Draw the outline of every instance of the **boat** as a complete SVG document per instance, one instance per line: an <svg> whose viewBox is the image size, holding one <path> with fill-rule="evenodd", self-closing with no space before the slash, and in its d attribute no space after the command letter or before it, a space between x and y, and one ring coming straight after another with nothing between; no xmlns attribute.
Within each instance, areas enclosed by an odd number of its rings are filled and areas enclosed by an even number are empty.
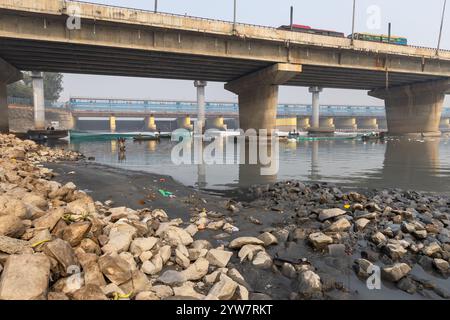
<svg viewBox="0 0 450 320"><path fill-rule="evenodd" d="M28 129L27 134L28 139L36 141L46 141L52 139L61 139L67 137L69 133L68 132L67 130L29 130Z"/></svg>
<svg viewBox="0 0 450 320"><path fill-rule="evenodd" d="M160 140L160 136L158 135L152 135L154 136L146 135L136 135L138 136L134 136L133 139L135 141L158 141Z"/></svg>
<svg viewBox="0 0 450 320"><path fill-rule="evenodd" d="M384 132L379 133L375 132L373 132L371 133L362 135L361 138L362 141L379 141L384 140L385 136Z"/></svg>
<svg viewBox="0 0 450 320"><path fill-rule="evenodd" d="M299 141L323 141L344 140L354 140L358 138L358 134L336 134L332 136L324 136L320 135L316 136L310 135L300 135L296 138L298 142Z"/></svg>
<svg viewBox="0 0 450 320"><path fill-rule="evenodd" d="M101 140L112 140L120 138L132 138L139 135L146 136L155 136L155 134L151 132L111 132L91 131L87 131L69 130L69 139L72 140L82 139Z"/></svg>

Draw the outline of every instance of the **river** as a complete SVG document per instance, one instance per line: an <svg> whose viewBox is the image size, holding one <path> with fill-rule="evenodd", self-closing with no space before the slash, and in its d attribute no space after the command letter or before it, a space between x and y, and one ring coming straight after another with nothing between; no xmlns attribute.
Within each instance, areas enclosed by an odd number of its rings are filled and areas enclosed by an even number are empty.
<svg viewBox="0 0 450 320"><path fill-rule="evenodd" d="M70 145L71 149L81 152L88 157L94 157L96 162L126 169L150 172L170 176L185 185L214 190L223 190L263 183L274 182L278 180L295 179L308 182L313 181L329 182L354 188L398 188L432 192L450 192L450 150L449 137L424 139L389 139L384 142L366 142L355 140L280 142L278 157L272 157L272 161L277 161L279 169L274 175L261 175L261 166L240 164L237 160L232 164L210 165L186 164L176 165L171 159L171 153L176 143L169 140L137 142L126 140L126 152L120 152L116 141L73 141ZM237 159L239 155L228 155L224 149L224 159L231 158Z"/></svg>

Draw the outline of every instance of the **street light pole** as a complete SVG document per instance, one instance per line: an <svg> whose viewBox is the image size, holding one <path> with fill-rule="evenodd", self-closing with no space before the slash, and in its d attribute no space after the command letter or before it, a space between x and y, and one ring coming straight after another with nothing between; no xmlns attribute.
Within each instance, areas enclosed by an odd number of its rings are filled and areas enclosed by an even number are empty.
<svg viewBox="0 0 450 320"><path fill-rule="evenodd" d="M157 13L158 11L158 0L154 0L154 12Z"/></svg>
<svg viewBox="0 0 450 320"><path fill-rule="evenodd" d="M352 34L351 43L353 46L354 41L355 25L356 6L356 0L353 0L353 9L352 26Z"/></svg>
<svg viewBox="0 0 450 320"><path fill-rule="evenodd" d="M436 55L440 54L439 53L441 41L442 34L444 22L445 17L446 5L447 0L444 0L442 15L440 29L439 35L437 48L436 51Z"/></svg>
<svg viewBox="0 0 450 320"><path fill-rule="evenodd" d="M233 19L233 31L236 31L236 27L237 13L237 0L234 0L234 4Z"/></svg>

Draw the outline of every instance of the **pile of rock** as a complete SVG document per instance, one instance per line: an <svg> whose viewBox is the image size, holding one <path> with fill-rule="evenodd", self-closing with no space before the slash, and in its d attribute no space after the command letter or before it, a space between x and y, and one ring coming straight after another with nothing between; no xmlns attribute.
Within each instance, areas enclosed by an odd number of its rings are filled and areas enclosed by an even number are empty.
<svg viewBox="0 0 450 320"><path fill-rule="evenodd" d="M410 274L411 269L417 264L430 273L446 277L450 276L450 202L447 196L429 195L412 191L390 190L371 191L364 194L353 192L344 192L334 186L326 184L314 184L308 185L295 181L278 182L272 186L254 187L249 191L257 197L252 204L296 214L285 228L290 230L290 240L304 240L316 251L330 252L330 245L343 244L347 254L359 252L362 258L355 260L354 270L359 277L366 279L374 272L373 266L377 264L382 269L382 278L387 281L396 283L398 288L409 293L413 293L427 289L433 289L440 297L449 298L450 292L426 280Z"/></svg>
<svg viewBox="0 0 450 320"><path fill-rule="evenodd" d="M226 250L224 246L213 248L209 241L193 239L199 229L196 223L186 224L180 219L170 219L164 210L135 210L123 207L112 208L106 203L96 202L87 194L78 190L72 182L63 185L51 180L52 172L37 164L38 162L76 159L80 156L72 152L56 151L41 147L29 141L22 141L10 136L0 136L0 299L74 299L78 300L131 299L145 300L182 298L205 299L249 299L248 286L240 273L229 263L234 252Z"/></svg>

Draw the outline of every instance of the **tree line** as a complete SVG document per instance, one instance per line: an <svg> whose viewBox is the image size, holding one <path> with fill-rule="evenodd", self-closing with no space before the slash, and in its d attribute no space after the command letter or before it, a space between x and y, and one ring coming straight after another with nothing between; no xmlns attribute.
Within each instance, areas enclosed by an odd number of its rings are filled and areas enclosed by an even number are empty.
<svg viewBox="0 0 450 320"><path fill-rule="evenodd" d="M45 100L52 102L56 102L60 97L60 95L63 90L63 75L60 73L53 73L47 72L43 74L44 82L44 94ZM8 97L31 99L33 98L33 90L32 83L31 72L23 72L23 80L14 83L9 85L7 90Z"/></svg>

